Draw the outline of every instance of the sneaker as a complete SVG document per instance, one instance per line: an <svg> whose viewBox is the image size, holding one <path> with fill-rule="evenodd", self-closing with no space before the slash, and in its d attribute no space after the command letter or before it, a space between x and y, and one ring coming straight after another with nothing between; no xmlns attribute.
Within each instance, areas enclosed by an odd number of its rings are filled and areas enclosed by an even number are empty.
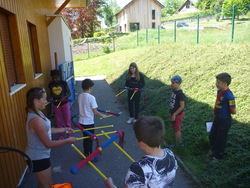
<svg viewBox="0 0 250 188"><path fill-rule="evenodd" d="M101 159L100 158L99 156L93 156L95 157L91 160L89 160L93 163L97 162Z"/></svg>
<svg viewBox="0 0 250 188"><path fill-rule="evenodd" d="M133 121L133 125L137 120L138 119L133 119L132 123Z"/></svg>
<svg viewBox="0 0 250 188"><path fill-rule="evenodd" d="M64 138L65 137L61 136L60 135L59 140L63 140Z"/></svg>
<svg viewBox="0 0 250 188"><path fill-rule="evenodd" d="M129 124L131 124L133 122L134 118L128 118L130 119L126 122Z"/></svg>

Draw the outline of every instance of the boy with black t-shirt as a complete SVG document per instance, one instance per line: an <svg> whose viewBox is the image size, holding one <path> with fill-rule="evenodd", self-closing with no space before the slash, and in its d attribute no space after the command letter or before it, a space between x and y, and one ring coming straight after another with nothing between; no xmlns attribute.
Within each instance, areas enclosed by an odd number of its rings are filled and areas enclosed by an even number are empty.
<svg viewBox="0 0 250 188"><path fill-rule="evenodd" d="M184 99L184 94L180 86L182 82L182 78L178 75L176 75L171 78L171 85L173 89L170 100L170 117L172 124L173 129L175 132L175 144L178 145L183 146L181 131L182 125L182 121L185 114L184 113L184 104L185 106Z"/></svg>

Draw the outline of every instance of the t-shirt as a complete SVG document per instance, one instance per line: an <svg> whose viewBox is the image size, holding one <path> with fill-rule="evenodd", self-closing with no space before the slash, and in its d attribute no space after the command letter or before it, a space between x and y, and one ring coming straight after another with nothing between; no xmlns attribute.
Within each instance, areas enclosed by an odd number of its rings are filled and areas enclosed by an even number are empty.
<svg viewBox="0 0 250 188"><path fill-rule="evenodd" d="M67 94L66 88L67 82L66 82L62 80L58 81L60 82L53 82L55 81L50 82L48 86L49 88L52 92L51 91L52 95L52 98L55 100L59 100L66 96ZM58 102L54 102L54 105L58 105L60 103ZM68 102L61 102L60 105L62 105Z"/></svg>
<svg viewBox="0 0 250 188"><path fill-rule="evenodd" d="M50 158L50 153L51 149L47 149L43 144L39 138L36 133L30 131L29 127L28 127L31 120L38 117L42 119L41 117L34 113L28 113L28 115L26 125L26 129L28 140L28 144L27 148L26 153L31 159L32 160L38 160L48 158ZM49 119L48 119L40 112L45 118L46 119L43 119L46 129L46 130L51 140L51 123Z"/></svg>
<svg viewBox="0 0 250 188"><path fill-rule="evenodd" d="M79 122L80 124L89 125L94 124L94 116L93 109L97 108L98 107L96 101L96 100L94 96L88 93L83 92L79 95L78 99L79 111Z"/></svg>
<svg viewBox="0 0 250 188"><path fill-rule="evenodd" d="M181 89L179 90L173 90L171 95L170 102L170 112L171 114L175 113L180 106L180 101L184 101L185 96L184 95L183 91ZM183 112L183 111L179 113L179 114Z"/></svg>
<svg viewBox="0 0 250 188"><path fill-rule="evenodd" d="M161 158L145 155L143 158L136 162L132 163L127 173L124 184L129 188L164 188L171 187L173 184L178 166L175 158L173 153L168 149L167 148L163 150L165 154L162 158Z"/></svg>
<svg viewBox="0 0 250 188"><path fill-rule="evenodd" d="M230 108L234 108L236 107L235 103L235 99L233 94L231 90L229 89L228 89L224 91L220 90L217 91L217 96L215 105L214 109L214 113L216 117L224 118L228 118L232 116L231 115Z"/></svg>
<svg viewBox="0 0 250 188"><path fill-rule="evenodd" d="M139 73L140 79L138 82L136 79L136 77L132 77L128 80L126 80L125 86L131 88L136 88L141 89L143 88L145 84L144 77L142 73Z"/></svg>

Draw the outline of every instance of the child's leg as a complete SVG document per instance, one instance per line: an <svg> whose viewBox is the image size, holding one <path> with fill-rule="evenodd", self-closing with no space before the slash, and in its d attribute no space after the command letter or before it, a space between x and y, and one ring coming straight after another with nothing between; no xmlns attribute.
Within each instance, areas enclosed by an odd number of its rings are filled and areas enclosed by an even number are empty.
<svg viewBox="0 0 250 188"><path fill-rule="evenodd" d="M134 118L134 109L133 104L134 104L133 100L130 100L131 97L133 93L132 91L128 91L128 99L127 97L128 102L128 106L129 110L130 118Z"/></svg>
<svg viewBox="0 0 250 188"><path fill-rule="evenodd" d="M38 188L48 188L52 186L52 178L51 167L48 168L48 169L38 172L35 173L37 177L38 181Z"/></svg>
<svg viewBox="0 0 250 188"><path fill-rule="evenodd" d="M222 159L224 155L224 153L227 143L227 138L228 132L231 126L232 119L230 118L226 119L220 119L219 123L218 124L219 127L217 131L215 148L214 149L214 157L218 159Z"/></svg>
<svg viewBox="0 0 250 188"><path fill-rule="evenodd" d="M175 120L172 125L173 125L173 128L175 132L175 141L176 145L178 145L182 143L182 136L181 132L182 122L184 116L184 112L180 113L182 114L176 115Z"/></svg>
<svg viewBox="0 0 250 188"><path fill-rule="evenodd" d="M59 128L63 128L63 121L62 123L63 119L62 115L63 115L61 110L61 106L57 107L58 106L54 105L55 117L58 129ZM65 133L60 133L60 136L63 136L64 134Z"/></svg>
<svg viewBox="0 0 250 188"><path fill-rule="evenodd" d="M70 103L67 103L63 105L62 104L61 108L65 124L66 127L71 127L71 123L70 112Z"/></svg>
<svg viewBox="0 0 250 188"><path fill-rule="evenodd" d="M83 139L83 143L84 153L86 156L90 155L92 153L93 141L89 138L87 139ZM84 129L93 128L94 126L94 124L90 125L86 125L80 124ZM87 130L90 132L93 134L94 134L94 130ZM85 137L86 136L90 136L88 135L87 134L83 132L83 136Z"/></svg>
<svg viewBox="0 0 250 188"><path fill-rule="evenodd" d="M138 119L139 115L139 107L141 95L141 92L137 92L134 96L134 100L135 110L135 117L133 118Z"/></svg>

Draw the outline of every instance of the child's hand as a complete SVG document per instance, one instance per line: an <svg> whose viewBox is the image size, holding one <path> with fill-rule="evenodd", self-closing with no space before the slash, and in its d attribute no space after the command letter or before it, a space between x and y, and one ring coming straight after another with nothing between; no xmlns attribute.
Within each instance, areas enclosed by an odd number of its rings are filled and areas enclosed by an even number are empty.
<svg viewBox="0 0 250 188"><path fill-rule="evenodd" d="M107 116L103 114L102 113L102 117L103 119L107 118Z"/></svg>
<svg viewBox="0 0 250 188"><path fill-rule="evenodd" d="M111 188L116 188L116 186L115 186L111 177L109 177L109 178L104 180L104 182L106 186L106 187Z"/></svg>
<svg viewBox="0 0 250 188"><path fill-rule="evenodd" d="M76 142L77 142L77 138L75 137L71 137L64 139L68 141L68 143L72 144Z"/></svg>
<svg viewBox="0 0 250 188"><path fill-rule="evenodd" d="M66 127L64 132L67 134L73 134L74 132L75 131L71 128Z"/></svg>

